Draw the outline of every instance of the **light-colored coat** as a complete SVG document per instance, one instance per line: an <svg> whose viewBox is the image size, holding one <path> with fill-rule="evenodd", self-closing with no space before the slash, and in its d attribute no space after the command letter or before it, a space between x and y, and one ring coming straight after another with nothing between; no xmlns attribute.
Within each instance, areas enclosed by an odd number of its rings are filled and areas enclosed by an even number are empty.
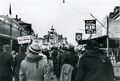
<svg viewBox="0 0 120 81"><path fill-rule="evenodd" d="M21 68L19 73L19 77L20 81L49 81L48 69L47 71L46 67L47 69L47 62L43 61L44 60L39 60L37 64L38 64L38 68L36 65L36 62L30 62L25 59L26 60L23 60L21 64Z"/></svg>

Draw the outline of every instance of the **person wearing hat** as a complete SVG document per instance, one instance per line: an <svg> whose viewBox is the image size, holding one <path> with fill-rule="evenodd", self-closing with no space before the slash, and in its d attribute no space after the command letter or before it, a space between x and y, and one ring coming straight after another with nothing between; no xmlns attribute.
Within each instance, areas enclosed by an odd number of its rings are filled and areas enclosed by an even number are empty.
<svg viewBox="0 0 120 81"><path fill-rule="evenodd" d="M25 60L23 60L21 64L21 68L19 73L19 77L20 81L49 81L49 75L47 75L48 71L46 68L47 68L47 62L43 61L42 60L42 56L41 56L38 54L42 51L41 50L40 46L36 43L32 44L31 44L27 50L26 54L28 55L26 56Z"/></svg>
<svg viewBox="0 0 120 81"><path fill-rule="evenodd" d="M60 77L62 66L64 63L64 58L66 57L68 50L68 48L64 46L62 47L61 48L58 52L57 57L56 55L55 62L57 63L54 64L55 68L54 70L57 77L59 80Z"/></svg>
<svg viewBox="0 0 120 81"><path fill-rule="evenodd" d="M77 73L75 81L114 81L114 73L112 65L110 61L104 52L98 48L98 46L97 42L93 40L89 40L88 42L87 40L86 47L86 51L85 53L81 58L79 62L78 72Z"/></svg>
<svg viewBox="0 0 120 81"><path fill-rule="evenodd" d="M15 80L15 81L19 81L19 74L20 66L21 62L25 59L26 55L25 53L27 48L28 47L24 45L20 45L22 46L19 46L19 51L17 55L15 56L13 68L13 72Z"/></svg>
<svg viewBox="0 0 120 81"><path fill-rule="evenodd" d="M64 56L63 60L62 64L63 63L62 65L60 77L60 81L74 81L75 76L77 71L77 67L76 66L79 58L76 54L74 48L74 46L70 44L68 48L68 53L67 51L65 58ZM67 79L68 80L65 79L66 77ZM66 72L67 71L69 72Z"/></svg>

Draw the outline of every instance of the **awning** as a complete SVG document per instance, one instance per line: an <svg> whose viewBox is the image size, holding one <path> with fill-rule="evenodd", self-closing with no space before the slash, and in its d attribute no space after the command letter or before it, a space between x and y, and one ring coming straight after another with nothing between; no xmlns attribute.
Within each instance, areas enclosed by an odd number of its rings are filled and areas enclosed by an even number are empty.
<svg viewBox="0 0 120 81"><path fill-rule="evenodd" d="M90 40L94 40L98 42L96 43L98 43L100 47L106 48L107 46L107 35L104 36L96 38L88 39L79 41L78 43L79 45L86 44L87 41ZM109 46L110 48L114 48L119 46L119 40L114 40L116 39L109 38Z"/></svg>

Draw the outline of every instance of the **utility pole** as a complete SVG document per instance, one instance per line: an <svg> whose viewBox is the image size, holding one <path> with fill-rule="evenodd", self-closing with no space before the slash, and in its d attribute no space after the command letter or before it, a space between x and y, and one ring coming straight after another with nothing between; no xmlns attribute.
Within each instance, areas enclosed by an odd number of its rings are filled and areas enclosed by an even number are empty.
<svg viewBox="0 0 120 81"><path fill-rule="evenodd" d="M12 19L9 20L11 20L10 23L11 21L10 28L10 50L12 51L13 40L12 39Z"/></svg>
<svg viewBox="0 0 120 81"><path fill-rule="evenodd" d="M107 15L107 56L109 56L109 19Z"/></svg>
<svg viewBox="0 0 120 81"><path fill-rule="evenodd" d="M90 34L89 39L91 39L92 35L92 33L90 29Z"/></svg>
<svg viewBox="0 0 120 81"><path fill-rule="evenodd" d="M10 49L12 52L12 46L13 42L12 37L12 14L11 5L10 3L9 9L10 21Z"/></svg>
<svg viewBox="0 0 120 81"><path fill-rule="evenodd" d="M91 14L90 14L93 18L97 20L102 26L103 27L106 29L107 33L107 42L106 40L107 44L106 42L107 50L107 56L109 56L109 32L110 34L109 29L109 19L107 15L107 27L106 27L97 19Z"/></svg>

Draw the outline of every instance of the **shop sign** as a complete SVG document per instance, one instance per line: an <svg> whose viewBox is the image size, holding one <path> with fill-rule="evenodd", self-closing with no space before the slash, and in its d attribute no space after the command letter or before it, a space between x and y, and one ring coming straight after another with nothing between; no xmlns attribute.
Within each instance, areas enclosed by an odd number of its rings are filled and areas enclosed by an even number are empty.
<svg viewBox="0 0 120 81"><path fill-rule="evenodd" d="M75 41L76 40L78 43L81 39L82 41L82 33L76 33Z"/></svg>
<svg viewBox="0 0 120 81"><path fill-rule="evenodd" d="M18 42L18 44L23 44L32 42L31 41L31 36L22 36L17 38Z"/></svg>
<svg viewBox="0 0 120 81"><path fill-rule="evenodd" d="M95 34L96 32L96 20L85 20L85 33L88 34Z"/></svg>

